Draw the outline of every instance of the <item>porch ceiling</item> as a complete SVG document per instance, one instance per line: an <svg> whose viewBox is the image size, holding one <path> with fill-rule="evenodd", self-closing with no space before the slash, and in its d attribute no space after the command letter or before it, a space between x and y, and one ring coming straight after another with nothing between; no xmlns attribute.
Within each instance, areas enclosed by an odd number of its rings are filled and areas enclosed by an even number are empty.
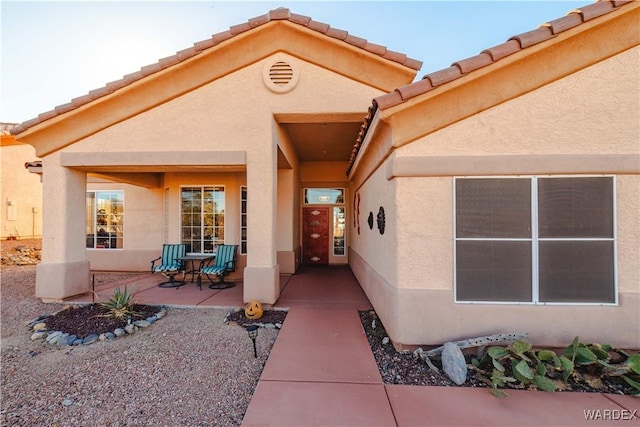
<svg viewBox="0 0 640 427"><path fill-rule="evenodd" d="M300 161L348 161L356 139L361 128L362 122L362 116L358 121L338 122L317 122L295 123L281 123L282 126L292 142Z"/></svg>

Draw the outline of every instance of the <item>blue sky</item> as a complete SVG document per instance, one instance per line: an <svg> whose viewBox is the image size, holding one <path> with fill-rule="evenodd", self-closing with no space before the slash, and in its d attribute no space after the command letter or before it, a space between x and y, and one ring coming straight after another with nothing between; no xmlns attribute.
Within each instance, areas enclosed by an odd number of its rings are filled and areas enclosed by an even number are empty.
<svg viewBox="0 0 640 427"><path fill-rule="evenodd" d="M574 8L589 4L593 1L420 1L398 2L372 1L257 1L251 2L187 1L177 2L161 1L110 2L88 1L56 1L42 2L1 0L1 63L0 121L6 123L26 121L99 87L177 52L228 28L279 7L289 8L292 12L304 15L409 56L424 63L416 78L449 66L454 61L478 54L484 49L506 41L511 36L537 28L541 24L565 15Z"/></svg>

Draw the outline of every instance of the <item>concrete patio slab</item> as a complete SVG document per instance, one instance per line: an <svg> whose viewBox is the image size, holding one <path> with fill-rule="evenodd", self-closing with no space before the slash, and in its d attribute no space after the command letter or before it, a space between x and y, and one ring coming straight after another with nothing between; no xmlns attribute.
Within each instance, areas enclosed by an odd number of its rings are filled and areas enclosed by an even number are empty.
<svg viewBox="0 0 640 427"><path fill-rule="evenodd" d="M396 425L384 388L381 384L316 383L302 382L260 381L243 421L242 426L323 426L392 426Z"/></svg>
<svg viewBox="0 0 640 427"><path fill-rule="evenodd" d="M603 418L604 414L620 413L623 408L603 395L598 393L552 392L517 390L508 390L509 398L497 398L490 393L489 389L482 389L463 387L432 387L397 385L385 385L397 422L397 426L566 426L640 426L639 419L616 420Z"/></svg>

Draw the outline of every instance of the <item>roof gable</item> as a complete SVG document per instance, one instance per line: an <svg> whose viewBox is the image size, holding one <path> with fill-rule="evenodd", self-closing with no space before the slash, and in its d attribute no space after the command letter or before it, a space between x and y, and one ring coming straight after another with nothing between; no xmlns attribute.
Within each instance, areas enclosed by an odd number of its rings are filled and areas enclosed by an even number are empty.
<svg viewBox="0 0 640 427"><path fill-rule="evenodd" d="M598 24L597 17L607 21L615 13L638 12L640 2L628 1L612 1L604 0L570 11L566 16L544 23L537 29L513 36L501 44L484 50L478 55L454 62L450 67L427 74L419 81L400 87L389 93L374 99L356 140L347 169L347 176L351 173L354 164L377 112L384 112L407 108L433 93L442 93L452 89L464 78L472 78L483 73L490 73L512 58L533 53L551 46L556 42L556 38L573 32L588 31L590 23ZM610 39L613 44L619 42L618 34ZM635 44L638 44L638 32L636 27L635 32Z"/></svg>
<svg viewBox="0 0 640 427"><path fill-rule="evenodd" d="M351 35L346 31L332 28L328 25L305 16L292 13L287 9L280 8L219 33L171 56L160 60L120 79L25 122L12 129L12 133L30 143L38 143L42 138L35 134L47 131L49 140L59 140L58 144L49 142L47 152L78 140L99 130L172 99L277 52L282 51L384 91L390 91L399 84L411 82L422 63L385 47ZM67 126L52 134L47 128L58 124L70 117L74 117L74 127ZM153 85L153 96L140 97L141 91L149 92ZM355 60L367 64L356 69L351 65ZM83 126L82 118L96 115L90 121Z"/></svg>

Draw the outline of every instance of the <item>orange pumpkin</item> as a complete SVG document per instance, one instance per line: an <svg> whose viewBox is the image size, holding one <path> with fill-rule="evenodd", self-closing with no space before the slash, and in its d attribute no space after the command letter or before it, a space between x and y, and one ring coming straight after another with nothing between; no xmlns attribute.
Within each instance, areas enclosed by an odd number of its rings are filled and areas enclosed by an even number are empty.
<svg viewBox="0 0 640 427"><path fill-rule="evenodd" d="M255 320L260 319L263 315L263 308L261 303L255 300L253 300L246 304L245 309L245 317L250 320Z"/></svg>

